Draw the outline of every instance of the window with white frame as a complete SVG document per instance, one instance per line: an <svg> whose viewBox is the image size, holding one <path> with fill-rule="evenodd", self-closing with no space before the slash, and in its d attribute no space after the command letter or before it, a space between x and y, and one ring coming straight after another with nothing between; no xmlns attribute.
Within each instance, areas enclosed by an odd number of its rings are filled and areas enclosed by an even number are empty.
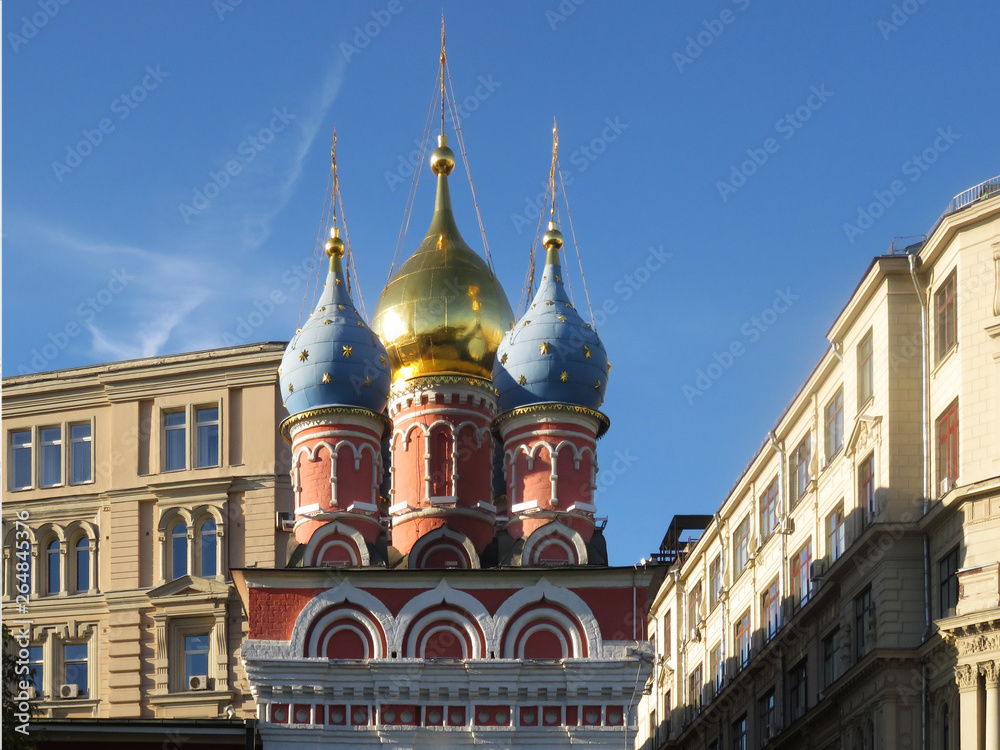
<svg viewBox="0 0 1000 750"><path fill-rule="evenodd" d="M935 346L936 362L941 362L957 343L957 299L956 295L957 281L957 269L953 269L935 293Z"/></svg>
<svg viewBox="0 0 1000 750"><path fill-rule="evenodd" d="M825 439L825 455L828 463L843 447L844 439L844 399L843 386L841 386L830 401L826 405L824 413Z"/></svg>
<svg viewBox="0 0 1000 750"><path fill-rule="evenodd" d="M199 468L219 466L219 410L217 406L195 408L195 420L196 428L195 439L196 443L195 450L195 466Z"/></svg>
<svg viewBox="0 0 1000 750"><path fill-rule="evenodd" d="M188 525L183 519L178 519L170 528L168 543L169 547L169 568L172 579L186 575L188 571Z"/></svg>
<svg viewBox="0 0 1000 750"><path fill-rule="evenodd" d="M61 573L61 541L57 538L52 538L45 544L45 557L44 561L45 577L45 594L50 595L56 595L60 593L62 589L61 582L62 578Z"/></svg>
<svg viewBox="0 0 1000 750"><path fill-rule="evenodd" d="M215 668L214 664L217 657L214 651L213 644L216 623L211 617L194 617L170 620L169 625L169 665L168 686L169 692L186 692L192 690L214 689Z"/></svg>
<svg viewBox="0 0 1000 750"><path fill-rule="evenodd" d="M41 645L33 645L28 647L28 661L27 665L28 671L24 678L34 687L36 695L40 696L43 694L44 676L44 647Z"/></svg>
<svg viewBox="0 0 1000 750"><path fill-rule="evenodd" d="M9 432L9 452L10 458L9 485L11 490L27 489L33 487L32 436L32 429L22 429Z"/></svg>
<svg viewBox="0 0 1000 750"><path fill-rule="evenodd" d="M39 428L40 457L41 462L40 469L40 487L52 487L62 484L62 431L59 425Z"/></svg>
<svg viewBox="0 0 1000 750"><path fill-rule="evenodd" d="M212 517L200 524L199 533L199 554L200 575L204 577L214 577L217 573L218 544L217 525Z"/></svg>
<svg viewBox="0 0 1000 750"><path fill-rule="evenodd" d="M790 507L794 507L806 493L810 479L809 465L811 458L811 433L807 433L792 453L789 460L790 477L789 490Z"/></svg>
<svg viewBox="0 0 1000 750"><path fill-rule="evenodd" d="M873 377L874 373L873 362L873 339L872 330L869 330L857 346L857 387L858 405L859 411L873 396Z"/></svg>
<svg viewBox="0 0 1000 750"><path fill-rule="evenodd" d="M217 509L207 506L192 510L182 509L170 511L161 518L159 529L162 542L162 556L161 561L164 580L172 580L188 574L197 576L221 579L223 558L221 546L222 528Z"/></svg>
<svg viewBox="0 0 1000 750"><path fill-rule="evenodd" d="M70 452L69 461L69 470L70 484L77 485L91 482L93 478L92 435L92 425L88 422L69 425Z"/></svg>
<svg viewBox="0 0 1000 750"><path fill-rule="evenodd" d="M831 564L837 560L843 554L845 547L845 521L843 503L842 501L826 518L827 548L827 554Z"/></svg>
<svg viewBox="0 0 1000 750"><path fill-rule="evenodd" d="M84 698L89 696L89 682L88 643L63 643L62 675L61 686L71 686L76 685L77 698ZM70 691L63 692L63 687L60 687L60 693L58 697L72 697Z"/></svg>
<svg viewBox="0 0 1000 750"><path fill-rule="evenodd" d="M93 568L96 561L96 536L92 539L85 528L80 528L67 534L69 541L69 565L70 569L67 573L67 588L72 593L85 594L96 588L96 582L97 578Z"/></svg>
<svg viewBox="0 0 1000 750"><path fill-rule="evenodd" d="M812 560L812 541L810 540L799 549L790 562L790 576L792 605L796 610L808 601L811 591L811 584L810 571Z"/></svg>
<svg viewBox="0 0 1000 750"><path fill-rule="evenodd" d="M749 512L736 529L733 535L733 550L734 580L745 568L749 558L748 548L751 520Z"/></svg>
<svg viewBox="0 0 1000 750"><path fill-rule="evenodd" d="M768 538L776 526L778 521L779 505L778 499L779 491L779 478L777 475L760 496L759 501L760 523L760 530L762 541Z"/></svg>
<svg viewBox="0 0 1000 750"><path fill-rule="evenodd" d="M163 413L163 470L168 472L182 470L187 467L186 456L186 412L181 410L167 412Z"/></svg>

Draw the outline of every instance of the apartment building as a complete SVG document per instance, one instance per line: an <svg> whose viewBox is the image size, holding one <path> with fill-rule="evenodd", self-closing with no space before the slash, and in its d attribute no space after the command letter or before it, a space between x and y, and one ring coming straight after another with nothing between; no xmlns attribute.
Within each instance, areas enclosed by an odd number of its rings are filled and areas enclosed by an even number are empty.
<svg viewBox="0 0 1000 750"><path fill-rule="evenodd" d="M255 716L255 709L240 663L240 646L247 626L229 572L231 568L284 565L288 534L275 527L276 511L292 510L288 448L277 431L282 408L275 374L286 344L267 343L5 378L4 385L3 621L28 635L38 719L52 720L49 729L59 730L59 721L97 719L150 720ZM184 736L195 737L200 730L191 725Z"/></svg>
<svg viewBox="0 0 1000 750"><path fill-rule="evenodd" d="M1000 177L957 196L922 243L874 259L827 334L831 346L768 435L714 515L676 517L654 559L671 566L648 616L650 635L656 639L657 662L652 683L640 707L639 748L758 748L990 750L1000 749L1000 570Z"/></svg>

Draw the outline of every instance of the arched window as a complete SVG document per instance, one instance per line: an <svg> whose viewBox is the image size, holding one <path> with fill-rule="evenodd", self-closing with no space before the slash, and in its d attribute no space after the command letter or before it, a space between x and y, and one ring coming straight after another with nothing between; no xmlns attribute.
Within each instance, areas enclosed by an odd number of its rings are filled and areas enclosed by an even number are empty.
<svg viewBox="0 0 1000 750"><path fill-rule="evenodd" d="M216 575L217 571L217 545L218 539L216 531L216 523L213 519L209 519L202 524L200 531L201 575L205 577L212 577Z"/></svg>
<svg viewBox="0 0 1000 750"><path fill-rule="evenodd" d="M179 521L172 528L170 536L171 552L171 578L177 578L187 574L187 558L188 554L187 535L188 530L186 525L183 521Z"/></svg>
<svg viewBox="0 0 1000 750"><path fill-rule="evenodd" d="M53 539L48 544L46 548L47 582L47 594L58 594L61 588L60 571L60 543L58 539Z"/></svg>
<svg viewBox="0 0 1000 750"><path fill-rule="evenodd" d="M85 536L80 536L75 545L75 550L76 592L83 593L90 590L90 540Z"/></svg>

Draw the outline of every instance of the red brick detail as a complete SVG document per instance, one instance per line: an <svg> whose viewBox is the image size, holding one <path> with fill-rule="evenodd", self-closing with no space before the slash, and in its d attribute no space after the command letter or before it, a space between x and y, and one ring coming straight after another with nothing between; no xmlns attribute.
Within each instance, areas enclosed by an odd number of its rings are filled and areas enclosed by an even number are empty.
<svg viewBox="0 0 1000 750"><path fill-rule="evenodd" d="M606 706L605 711L605 724L608 726L622 726L624 721L624 712L622 706Z"/></svg>
<svg viewBox="0 0 1000 750"><path fill-rule="evenodd" d="M289 723L289 704L285 703L277 703L270 706L270 719L272 723L285 724Z"/></svg>
<svg viewBox="0 0 1000 750"><path fill-rule="evenodd" d="M308 724L312 722L312 717L311 706L308 704L296 704L292 707L291 716L291 722L298 724Z"/></svg>
<svg viewBox="0 0 1000 750"><path fill-rule="evenodd" d="M374 708L366 705L351 705L349 713L350 721L351 725L357 726L362 725L367 725L371 722L369 720Z"/></svg>
<svg viewBox="0 0 1000 750"><path fill-rule="evenodd" d="M249 588L249 638L264 640L289 640L297 617L307 603L324 590L320 588L296 589L279 589Z"/></svg>
<svg viewBox="0 0 1000 750"><path fill-rule="evenodd" d="M328 712L329 724L337 726L346 724L348 719L348 706L343 704L338 704L336 705L330 705Z"/></svg>
<svg viewBox="0 0 1000 750"><path fill-rule="evenodd" d="M561 725L563 722L562 714L563 714L562 706L549 705L541 707L541 712L543 724L545 726L554 726Z"/></svg>
<svg viewBox="0 0 1000 750"><path fill-rule="evenodd" d="M424 724L428 726L439 726L443 725L445 716L445 707L440 705L423 706L424 716Z"/></svg>
<svg viewBox="0 0 1000 750"><path fill-rule="evenodd" d="M602 707L599 705L586 705L582 707L582 722L584 726L599 726L602 722Z"/></svg>
<svg viewBox="0 0 1000 750"><path fill-rule="evenodd" d="M538 726L539 720L539 707L535 706L529 706L519 708L519 725L524 726Z"/></svg>
<svg viewBox="0 0 1000 750"><path fill-rule="evenodd" d="M451 726L463 726L467 724L466 711L466 706L448 706L446 710L448 725Z"/></svg>
<svg viewBox="0 0 1000 750"><path fill-rule="evenodd" d="M395 726L415 726L420 724L420 706L407 704L392 704L390 705L382 705L379 710L379 724Z"/></svg>
<svg viewBox="0 0 1000 750"><path fill-rule="evenodd" d="M578 714L579 716L579 707L575 705L571 706L566 706L565 711L566 715L565 722L567 726L575 726L579 724Z"/></svg>
<svg viewBox="0 0 1000 750"><path fill-rule="evenodd" d="M510 707L506 705L476 705L473 710L473 717L475 725L484 726L509 726L511 722L511 715Z"/></svg>

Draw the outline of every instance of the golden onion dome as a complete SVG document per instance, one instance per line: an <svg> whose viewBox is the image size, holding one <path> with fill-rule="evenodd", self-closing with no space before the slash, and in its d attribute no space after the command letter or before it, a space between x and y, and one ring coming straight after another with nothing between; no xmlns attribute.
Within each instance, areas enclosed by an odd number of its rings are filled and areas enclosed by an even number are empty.
<svg viewBox="0 0 1000 750"><path fill-rule="evenodd" d="M375 308L372 327L386 346L391 364L393 384L426 375L459 374L491 379L495 353L503 337L513 323L511 307L499 282L486 262L466 244L459 232L452 212L447 177L455 166L455 159L445 136L439 136L439 146L431 155L430 162L437 179L435 210L427 235L415 252L400 266L384 289Z"/></svg>

